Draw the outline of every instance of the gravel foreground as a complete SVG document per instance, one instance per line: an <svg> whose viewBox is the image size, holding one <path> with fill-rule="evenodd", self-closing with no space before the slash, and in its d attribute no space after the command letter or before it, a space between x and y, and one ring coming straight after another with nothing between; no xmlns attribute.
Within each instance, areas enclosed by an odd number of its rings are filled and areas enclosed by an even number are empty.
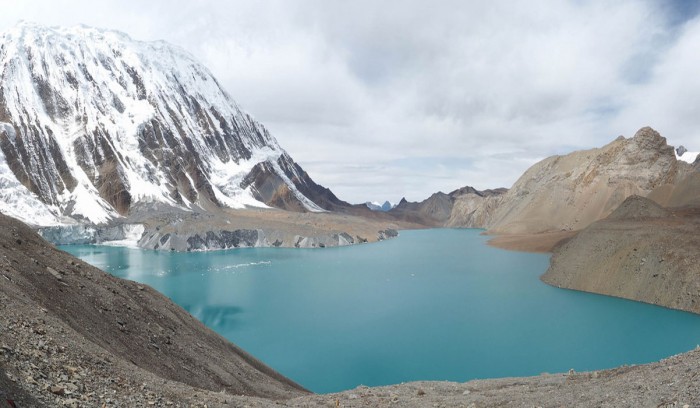
<svg viewBox="0 0 700 408"><path fill-rule="evenodd" d="M382 387L362 387L336 394L314 395L273 371L205 327L180 308L150 288L110 276L52 247L21 223L0 215L0 408L9 407L9 399L19 407L328 407L691 407L700 406L700 350L695 350L651 364L585 373L544 374L536 377L477 380L465 383L443 382L418 382Z"/></svg>
<svg viewBox="0 0 700 408"><path fill-rule="evenodd" d="M305 396L285 402L283 406L298 407L460 407L470 408L485 407L682 407L688 408L700 406L700 380L697 376L700 368L700 350L694 350L653 364L624 367L609 370L583 373L545 374L534 377L479 380L463 383L441 382L418 382L375 388L363 387L337 394Z"/></svg>

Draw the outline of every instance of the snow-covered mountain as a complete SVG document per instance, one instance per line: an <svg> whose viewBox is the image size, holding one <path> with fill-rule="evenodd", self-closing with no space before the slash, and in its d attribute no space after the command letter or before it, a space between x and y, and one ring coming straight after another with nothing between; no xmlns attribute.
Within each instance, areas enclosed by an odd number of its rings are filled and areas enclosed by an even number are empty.
<svg viewBox="0 0 700 408"><path fill-rule="evenodd" d="M366 202L365 204L370 210L375 211L381 211L386 212L396 207L397 204L392 203L389 201L385 201L382 205L382 203L375 201L371 201L373 202Z"/></svg>
<svg viewBox="0 0 700 408"><path fill-rule="evenodd" d="M268 130L240 108L205 67L180 48L161 42L139 42L122 33L81 26L69 28L51 28L28 23L21 23L0 36L0 211L37 225L52 225L76 220L98 224L130 214L144 202L188 209L236 208L273 206L298 211L323 211L343 204L328 190L316 184L282 148Z"/></svg>

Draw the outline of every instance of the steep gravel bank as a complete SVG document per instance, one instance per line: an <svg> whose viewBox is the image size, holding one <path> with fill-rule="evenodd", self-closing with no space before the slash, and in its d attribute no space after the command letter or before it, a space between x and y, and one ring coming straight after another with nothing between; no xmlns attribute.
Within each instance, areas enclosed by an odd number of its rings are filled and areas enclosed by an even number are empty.
<svg viewBox="0 0 700 408"><path fill-rule="evenodd" d="M542 281L555 286L620 297L696 313L700 313L700 208L665 209L649 199L633 195L608 217L593 224L553 250L550 268L542 277Z"/></svg>
<svg viewBox="0 0 700 408"><path fill-rule="evenodd" d="M300 395L306 392L299 386L285 378L209 329L171 301L149 287L113 277L53 247L22 223L0 214L0 363L2 383L12 382L15 388L3 386L2 390L28 406L35 406L26 395L48 406L72 405L95 406L146 406L150 401L165 406L167 401L197 405L207 393L219 394L204 399L216 401L240 395L278 399Z"/></svg>

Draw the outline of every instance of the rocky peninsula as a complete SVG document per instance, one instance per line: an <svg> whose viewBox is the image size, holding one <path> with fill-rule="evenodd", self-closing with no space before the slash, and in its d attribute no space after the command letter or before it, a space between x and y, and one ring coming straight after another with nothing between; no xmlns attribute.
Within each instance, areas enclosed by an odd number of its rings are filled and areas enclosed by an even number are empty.
<svg viewBox="0 0 700 408"><path fill-rule="evenodd" d="M637 196L631 196L607 218L594 223L570 239L559 244L554 250L549 269L542 277L542 281L555 286L625 298L700 314L700 208L694 207L666 209L649 199Z"/></svg>

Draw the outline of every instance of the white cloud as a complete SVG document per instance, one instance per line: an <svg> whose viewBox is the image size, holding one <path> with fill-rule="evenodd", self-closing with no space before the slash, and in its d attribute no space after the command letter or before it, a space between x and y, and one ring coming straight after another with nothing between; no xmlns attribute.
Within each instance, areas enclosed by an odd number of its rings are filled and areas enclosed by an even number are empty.
<svg viewBox="0 0 700 408"><path fill-rule="evenodd" d="M626 109L614 120L617 127L632 129L639 120L656 128L676 145L684 145L690 149L698 149L700 145L700 115L698 109L700 105L700 53L697 48L700 43L700 18L695 18L684 26L676 41L662 60L652 67L649 81L636 87L626 95Z"/></svg>
<svg viewBox="0 0 700 408"><path fill-rule="evenodd" d="M620 134L630 136L640 127L651 123L674 143L700 147L695 110L700 93L699 62L694 45L700 41L700 22L696 19L677 25L684 11L672 8L667 1L534 1L530 2L398 1L197 1L99 1L24 1L2 9L0 29L22 18L46 24L69 25L79 23L119 29L140 40L163 39L187 49L208 66L223 85L242 106L270 128L280 142L313 177L347 201L421 199L438 190L448 191L467 184L482 188L509 186L534 160L578 148L600 146Z"/></svg>

